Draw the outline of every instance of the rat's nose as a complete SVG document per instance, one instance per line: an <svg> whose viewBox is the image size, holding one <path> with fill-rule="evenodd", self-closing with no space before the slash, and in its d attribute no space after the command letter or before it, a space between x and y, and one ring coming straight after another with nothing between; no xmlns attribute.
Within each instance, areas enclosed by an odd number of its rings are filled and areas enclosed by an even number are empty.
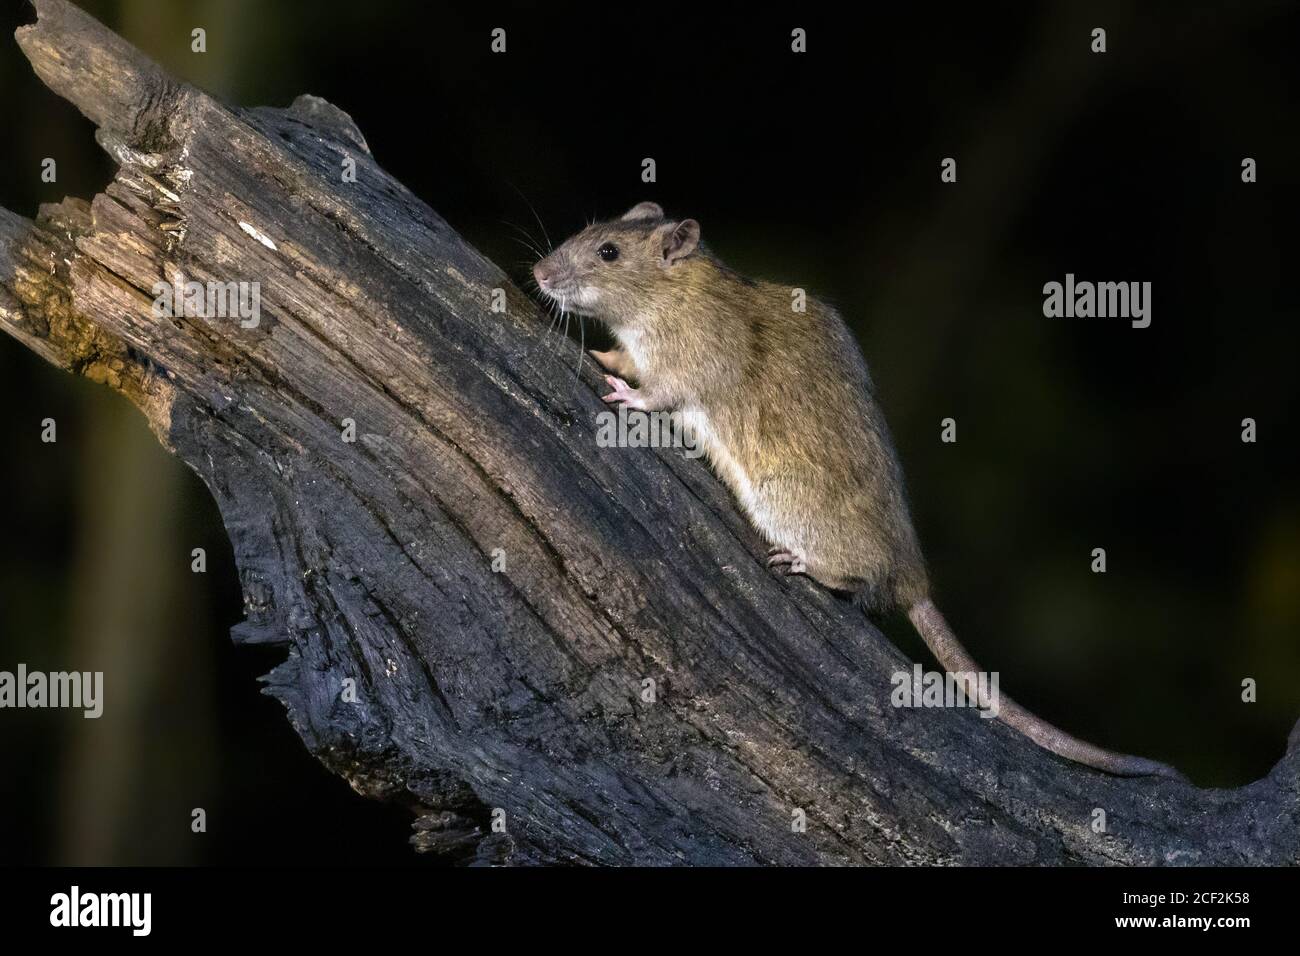
<svg viewBox="0 0 1300 956"><path fill-rule="evenodd" d="M552 272L545 266L544 262L538 262L533 269L534 276L539 286L545 289L552 278Z"/></svg>

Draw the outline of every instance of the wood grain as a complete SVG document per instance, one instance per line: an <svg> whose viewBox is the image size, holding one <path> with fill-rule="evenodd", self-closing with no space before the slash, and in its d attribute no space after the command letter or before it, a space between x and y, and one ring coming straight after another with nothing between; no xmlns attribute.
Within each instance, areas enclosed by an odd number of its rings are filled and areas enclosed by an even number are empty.
<svg viewBox="0 0 1300 956"><path fill-rule="evenodd" d="M575 378L573 343L558 343L535 303L374 161L353 121L327 102L304 96L287 109L233 109L168 76L141 53L64 0L37 0L38 21L17 38L42 81L85 113L120 169L101 195L42 208L34 222L0 210L0 327L50 361L123 392L144 411L158 438L202 477L221 510L236 556L247 612L234 641L282 645L287 659L265 678L307 748L364 795L407 804L415 815L414 845L467 863L718 864L1029 864L1296 863L1300 858L1300 750L1293 747L1267 778L1235 791L1207 791L1164 780L1116 779L1060 761L1003 726L967 711L898 709L890 705L891 675L911 664L849 604L806 580L776 578L763 567L763 547L704 464L672 450L597 447L598 378L590 366ZM175 279L259 283L262 315L255 329L230 319L154 316L154 284ZM505 290L506 313L490 311L492 289ZM359 686L355 704L341 695L346 678ZM1096 808L1106 811L1106 833L1091 828ZM356 162L357 182L342 180L346 158ZM493 810L504 811L505 833L492 831ZM343 441L344 419L356 422L356 441Z"/></svg>

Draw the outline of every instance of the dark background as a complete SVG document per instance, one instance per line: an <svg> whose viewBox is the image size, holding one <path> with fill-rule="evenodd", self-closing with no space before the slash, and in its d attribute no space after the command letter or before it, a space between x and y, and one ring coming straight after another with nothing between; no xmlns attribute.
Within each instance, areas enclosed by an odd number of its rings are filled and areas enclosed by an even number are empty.
<svg viewBox="0 0 1300 956"><path fill-rule="evenodd" d="M838 305L863 344L899 447L940 604L978 660L1021 702L1087 740L1178 764L1200 785L1237 786L1268 772L1300 711L1300 518L1295 454L1296 256L1300 10L1288 3L1046 4L915 5L856 18L845 7L668 4L516 7L492 3L99 0L84 6L179 76L240 105L286 105L301 92L320 94L353 115L380 161L490 256L523 277L530 258L514 227L557 238L647 198L700 221L713 249L740 270L804 287ZM226 632L242 611L237 579L218 513L202 482L160 448L139 414L107 389L56 371L0 336L0 669L106 669L110 707L98 722L69 711L0 711L0 862L409 862L407 812L365 801L316 764L256 681L279 653L233 648ZM0 205L31 216L39 203L98 192L114 172L85 120L37 81L10 34L31 16L25 3L0 1ZM1069 272L1082 279L1153 282L1153 324L1044 318L1041 286ZM914 656L921 646L899 620L888 631ZM789 52L791 27L808 29L809 53ZM940 419L958 419L958 444L939 443ZM189 572L191 547L208 549L208 574ZM958 159L958 184L940 184L939 161ZM1089 53L1092 27L1108 29L1108 53ZM208 810L208 834L190 834L191 808ZM1107 548L1109 573L1089 572L1092 548ZM507 54L489 53L489 32L507 29ZM58 443L39 442L42 418L58 420ZM190 53L192 27L207 29L208 53ZM1259 421L1258 444L1239 441L1245 416ZM58 184L39 181L45 156L58 159ZM1241 680L1259 681L1259 703L1241 703ZM1240 182L1244 156L1257 159L1259 183ZM657 160L658 183L640 182L640 161Z"/></svg>

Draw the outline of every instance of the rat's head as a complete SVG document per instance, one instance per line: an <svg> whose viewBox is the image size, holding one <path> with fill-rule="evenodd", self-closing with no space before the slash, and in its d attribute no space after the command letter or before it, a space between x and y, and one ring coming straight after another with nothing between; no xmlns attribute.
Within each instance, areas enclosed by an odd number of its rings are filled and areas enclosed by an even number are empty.
<svg viewBox="0 0 1300 956"><path fill-rule="evenodd" d="M618 219L594 224L571 237L534 266L533 274L542 293L568 311L599 318L615 326L629 321L671 288L670 283L685 274L699 248L700 227L696 220L668 221L659 205L643 201Z"/></svg>

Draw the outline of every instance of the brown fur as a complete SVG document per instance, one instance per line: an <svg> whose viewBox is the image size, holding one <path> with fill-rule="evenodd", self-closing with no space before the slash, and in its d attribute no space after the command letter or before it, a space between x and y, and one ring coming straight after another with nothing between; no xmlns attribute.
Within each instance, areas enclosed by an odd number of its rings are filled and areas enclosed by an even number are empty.
<svg viewBox="0 0 1300 956"><path fill-rule="evenodd" d="M647 409L679 409L696 425L710 461L768 542L801 558L808 574L829 587L861 592L873 608L909 607L928 596L927 576L908 509L898 459L857 344L835 310L809 296L804 313L792 310L792 289L738 276L702 247L669 266L663 264L663 242L676 225L660 216L595 224L569 240L543 262L577 285L599 286L598 300L582 303L569 296L568 308L606 320L621 348L598 356L607 368L637 379ZM619 259L606 264L595 253L607 241L619 247Z"/></svg>
<svg viewBox="0 0 1300 956"><path fill-rule="evenodd" d="M607 401L620 400L645 410L679 410L702 441L709 459L757 529L799 570L831 588L852 591L870 609L904 609L942 665L951 672L979 670L930 600L927 573L911 519L898 458L858 345L834 308L807 296L805 312L794 312L791 288L741 277L701 246L695 220L669 221L654 203L641 203L618 220L590 225L539 262L533 271L543 292L571 311L604 320L620 344L617 350L592 354L616 375L636 378L640 389L628 390L616 378ZM1003 698L1002 718L1052 752L1115 774L1180 776L1175 770L1149 760L1110 753L1068 735ZM618 256L607 262L599 253L606 244L617 248Z"/></svg>

